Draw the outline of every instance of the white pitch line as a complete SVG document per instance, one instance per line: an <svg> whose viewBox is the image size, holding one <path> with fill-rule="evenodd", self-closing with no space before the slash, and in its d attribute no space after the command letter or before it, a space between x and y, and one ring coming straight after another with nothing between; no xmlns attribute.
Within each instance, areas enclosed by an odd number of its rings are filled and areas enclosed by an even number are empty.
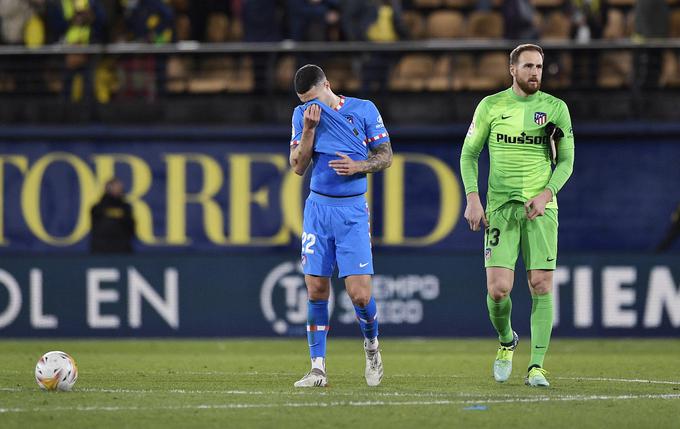
<svg viewBox="0 0 680 429"><path fill-rule="evenodd" d="M163 390L141 389L111 389L89 388L76 388L73 392L98 393L141 394L161 394L165 393L180 394L198 394L237 395L270 396L274 395L287 396L356 396L356 392L316 391L255 391L233 390L193 390L179 389ZM461 392L444 393L432 392L372 392L368 395L375 397L421 397L425 398L446 397L480 397L483 395ZM0 388L0 391L18 392L25 391L37 391L37 388L28 388ZM517 397L516 395L506 394L489 395L488 398L509 397Z"/></svg>
<svg viewBox="0 0 680 429"><path fill-rule="evenodd" d="M657 380L637 379L624 379L616 378L594 377L554 377L555 379L570 380L600 381L615 382L633 383L648 384L659 384L680 385L680 381Z"/></svg>
<svg viewBox="0 0 680 429"><path fill-rule="evenodd" d="M245 404L241 403L221 404L202 404L178 406L141 407L135 406L96 406L21 408L0 408L0 414L32 412L77 411L83 412L102 411L138 411L161 410L217 410L267 408L308 408L331 407L362 407L385 406L431 406L454 405L471 405L517 403L524 403L572 401L588 402L593 401L607 401L649 399L680 399L680 394L650 394L646 395L573 395L550 397L518 398L507 399L455 400L413 401L343 401L303 403L290 402L278 404L268 403L257 403Z"/></svg>
<svg viewBox="0 0 680 429"><path fill-rule="evenodd" d="M78 392L143 394L154 393L195 394L215 394L238 395L303 395L323 396L329 393L326 392L313 392L315 393L300 391L293 392L275 391L255 391L233 390L203 390L181 389L162 390L142 389L128 389L120 388L116 389L94 388L77 389ZM664 380L636 379L608 378L602 377L554 377L555 379L570 380L593 381L651 384L680 385L680 381ZM428 392L424 393L416 392L411 393L405 392L373 392L373 396L441 397L460 396L469 396L469 394L461 393L448 393ZM34 390L29 388L4 388L0 387L0 392L19 392L23 391ZM331 392L335 396L353 396L354 393ZM408 376L405 374L392 374L388 377L403 377ZM279 375L279 373L270 373L270 375ZM268 373L259 373L253 373L261 375ZM454 375L450 377L458 377Z"/></svg>

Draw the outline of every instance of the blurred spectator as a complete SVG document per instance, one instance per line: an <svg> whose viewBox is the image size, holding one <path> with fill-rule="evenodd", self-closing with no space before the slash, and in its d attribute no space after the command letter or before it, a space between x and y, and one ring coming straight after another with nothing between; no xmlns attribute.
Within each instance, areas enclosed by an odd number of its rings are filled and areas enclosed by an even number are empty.
<svg viewBox="0 0 680 429"><path fill-rule="evenodd" d="M504 38L514 40L532 40L537 39L539 35L536 24L537 18L535 8L530 0L504 0L502 7L502 12L504 19Z"/></svg>
<svg viewBox="0 0 680 429"><path fill-rule="evenodd" d="M43 0L0 0L0 43L22 45L33 47L42 46L45 42L45 27L39 12ZM11 61L3 61L0 65L0 87L13 91L26 93L39 92L45 89L44 81L42 78L40 70L35 67L35 59L25 56L14 57Z"/></svg>
<svg viewBox="0 0 680 429"><path fill-rule="evenodd" d="M174 16L172 9L163 0L122 0L125 7L124 11L126 30L131 41L157 44L173 42ZM128 98L142 97L150 101L155 99L158 92L164 92L166 85L166 58L162 56L147 55L143 56L124 57L120 62L121 81L120 96Z"/></svg>
<svg viewBox="0 0 680 429"><path fill-rule="evenodd" d="M81 44L85 45L93 43L100 43L105 41L104 35L106 20L105 12L100 1L101 0L63 0L59 1L49 1L46 3L47 7L47 25L54 37L61 42L67 44Z"/></svg>
<svg viewBox="0 0 680 429"><path fill-rule="evenodd" d="M4 44L24 44L24 33L26 25L33 14L31 4L25 0L0 0L0 35Z"/></svg>
<svg viewBox="0 0 680 429"><path fill-rule="evenodd" d="M572 38L578 43L586 44L592 39L599 39L603 37L604 29L606 25L608 6L605 0L572 0L570 6L572 26ZM597 81L599 59L600 55L599 51L580 50L574 52L575 66L574 79L573 81L576 86L586 87Z"/></svg>
<svg viewBox="0 0 680 429"><path fill-rule="evenodd" d="M242 7L242 19L244 31L244 40L248 42L275 42L283 39L282 35L281 24L283 17L283 8L279 0L246 0Z"/></svg>
<svg viewBox="0 0 680 429"><path fill-rule="evenodd" d="M104 194L99 202L91 208L91 220L90 253L131 253L133 249L132 242L135 237L135 224L130 204L125 201L122 181L115 177L106 183Z"/></svg>
<svg viewBox="0 0 680 429"><path fill-rule="evenodd" d="M476 10L481 11L487 12L492 10L493 6L493 0L478 0L476 3Z"/></svg>
<svg viewBox="0 0 680 429"><path fill-rule="evenodd" d="M290 38L297 41L323 41L328 40L328 33L329 27L339 23L340 17L338 10L339 0L287 0L287 8Z"/></svg>
<svg viewBox="0 0 680 429"><path fill-rule="evenodd" d="M602 38L603 32L605 26L608 6L605 0L572 0L570 5L572 21L572 38L581 43L586 43L592 39L598 39Z"/></svg>
<svg viewBox="0 0 680 429"><path fill-rule="evenodd" d="M402 9L400 0L340 0L341 25L345 41L363 41L368 40L376 42L389 42L408 38L408 31L402 19Z"/></svg>
<svg viewBox="0 0 680 429"><path fill-rule="evenodd" d="M368 40L376 42L390 42L408 38L408 31L402 20L402 12L400 0L381 0L377 2L377 9L374 21L370 25L367 30Z"/></svg>
<svg viewBox="0 0 680 429"><path fill-rule="evenodd" d="M668 37L669 31L669 19L670 11L666 0L646 0L642 1L637 1L634 8L634 24L635 26L634 39L643 41L647 39L664 38ZM657 87L659 84L659 79L661 71L661 64L662 50L645 49L635 51L634 62L634 70L635 82L643 88Z"/></svg>
<svg viewBox="0 0 680 429"><path fill-rule="evenodd" d="M173 39L173 31L174 15L172 9L161 0L123 0L125 7L124 11L126 27L132 40L139 42L154 43L170 43Z"/></svg>
<svg viewBox="0 0 680 429"><path fill-rule="evenodd" d="M679 204L673 214L671 218L671 225L662 241L661 241L657 247L657 252L662 252L668 250L672 246L674 242L680 234L680 204Z"/></svg>
<svg viewBox="0 0 680 429"><path fill-rule="evenodd" d="M402 12L400 0L373 0L374 10L372 17L372 21L366 31L366 36L367 40L375 42L393 42L402 39L408 39L408 31L402 20ZM394 64L392 56L388 53L373 52L363 66L363 70L362 91L366 92L371 89L376 90L386 90L389 79L389 72Z"/></svg>
<svg viewBox="0 0 680 429"><path fill-rule="evenodd" d="M172 92L186 92L189 80L193 67L193 57L188 55L173 55L168 58L166 72L166 78L167 80L166 89ZM177 42L183 42L192 40L191 26L191 22L187 14L178 14L175 23L175 35Z"/></svg>
<svg viewBox="0 0 680 429"><path fill-rule="evenodd" d="M246 0L242 6L242 22L245 42L277 42L283 40L282 24L285 13L285 3L281 0ZM278 58L276 54L256 54L252 56L254 75L255 89L259 92L268 92L272 89L274 84L275 68Z"/></svg>
<svg viewBox="0 0 680 429"><path fill-rule="evenodd" d="M240 8L241 0L190 0L188 6L192 29L192 36L193 40L206 41L207 37L206 31L208 28L208 20L211 15L217 14L221 14L232 18L235 14L233 8ZM268 13L263 8L260 13ZM251 1L245 0L246 5Z"/></svg>
<svg viewBox="0 0 680 429"><path fill-rule="evenodd" d="M369 27L377 18L377 9L375 0L340 0L339 4L341 17L340 18L341 26L345 41L362 41L366 40L366 34Z"/></svg>
<svg viewBox="0 0 680 429"><path fill-rule="evenodd" d="M62 43L72 45L87 45L93 43L100 43L104 41L105 24L106 20L105 13L99 0L62 0L60 1L48 1L46 5L47 25L53 35ZM91 100L93 92L93 83L94 63L90 56L82 54L67 54L65 58L65 72L63 90L65 97L73 101Z"/></svg>
<svg viewBox="0 0 680 429"><path fill-rule="evenodd" d="M664 38L668 37L669 29L669 19L670 11L666 0L645 0L636 2L634 10L635 32L637 36L645 39L652 38Z"/></svg>

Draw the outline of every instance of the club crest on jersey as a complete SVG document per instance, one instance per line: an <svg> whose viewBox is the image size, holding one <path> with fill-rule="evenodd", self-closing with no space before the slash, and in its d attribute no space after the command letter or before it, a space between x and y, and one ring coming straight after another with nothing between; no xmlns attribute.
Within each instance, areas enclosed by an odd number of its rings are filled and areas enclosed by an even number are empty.
<svg viewBox="0 0 680 429"><path fill-rule="evenodd" d="M547 114L543 112L535 112L534 117L534 122L539 125L544 125L547 121Z"/></svg>

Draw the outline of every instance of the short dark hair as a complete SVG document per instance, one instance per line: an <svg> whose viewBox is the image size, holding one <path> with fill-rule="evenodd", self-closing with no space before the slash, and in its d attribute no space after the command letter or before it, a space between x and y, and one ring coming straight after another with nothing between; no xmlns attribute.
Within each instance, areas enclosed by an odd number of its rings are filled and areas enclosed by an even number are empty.
<svg viewBox="0 0 680 429"><path fill-rule="evenodd" d="M295 75L294 80L295 90L297 94L303 94L310 90L314 86L322 82L326 77L323 71L319 66L311 64L307 64L298 69Z"/></svg>
<svg viewBox="0 0 680 429"><path fill-rule="evenodd" d="M543 60L544 54L542 49L540 46L533 44L521 44L514 49L510 54L510 64L516 65L520 56L522 52L531 50L539 52Z"/></svg>

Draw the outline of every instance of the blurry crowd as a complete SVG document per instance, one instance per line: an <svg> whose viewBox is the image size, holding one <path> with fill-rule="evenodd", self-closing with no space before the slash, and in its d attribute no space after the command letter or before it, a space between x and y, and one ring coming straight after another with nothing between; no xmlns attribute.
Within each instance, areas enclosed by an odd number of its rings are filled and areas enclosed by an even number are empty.
<svg viewBox="0 0 680 429"><path fill-rule="evenodd" d="M625 19L622 25L633 25L635 34L640 37L667 37L669 30L669 0L456 0L0 0L0 34L2 43L35 46L55 43L78 44L127 42L166 43L179 40L193 40L201 42L222 42L233 41L262 42L287 40L304 41L378 41L385 42L431 36L424 27L432 15L441 12L459 13L465 19L476 13L495 14L502 19L503 37L510 39L539 39L543 33L554 31L554 24L567 29L570 38L583 42L603 37L609 20Z"/></svg>
<svg viewBox="0 0 680 429"><path fill-rule="evenodd" d="M302 41L360 41L389 42L402 40L451 39L573 40L584 45L595 39L627 39L638 40L680 36L680 0L274 0L0 0L0 41L6 45L40 46L50 44L78 45L135 42L158 44L192 41L204 43ZM453 55L414 54L394 55L376 53L347 59L329 55L311 58L300 55L249 55L157 56L93 57L81 54L66 54L58 77L48 71L37 77L28 59L17 59L0 67L0 92L14 92L24 87L32 91L42 85L73 100L94 98L106 103L112 96L153 98L164 91L198 93L267 91L289 89L292 73L301 62L314 61L327 65L335 82L349 91L387 89L400 91L482 89L494 88L507 83L507 55L498 53L471 56L465 53ZM555 56L545 66L552 85L565 87L582 81L608 87L622 87L630 84L633 76L645 84L680 84L680 65L676 53L658 51L634 56L632 52L616 52L601 56L583 51Z"/></svg>

